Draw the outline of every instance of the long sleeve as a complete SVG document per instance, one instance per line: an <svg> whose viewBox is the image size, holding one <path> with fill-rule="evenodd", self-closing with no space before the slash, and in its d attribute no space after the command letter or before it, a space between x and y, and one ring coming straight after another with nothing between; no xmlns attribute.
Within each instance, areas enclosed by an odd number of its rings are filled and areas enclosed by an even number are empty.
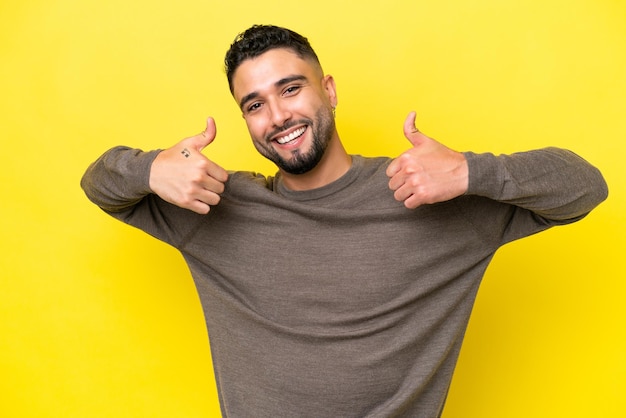
<svg viewBox="0 0 626 418"><path fill-rule="evenodd" d="M142 150L119 146L109 150L89 166L81 180L81 186L90 200L110 215L124 222L143 230L159 239L176 246L197 225L202 216L164 201L152 192L149 185L150 168L159 151L158 150L146 152Z"/></svg>
<svg viewBox="0 0 626 418"><path fill-rule="evenodd" d="M608 196L608 188L599 170L572 152L556 148L547 148L539 150L498 156L489 153L481 154L466 153L470 173L468 194L481 196L527 209L547 219L561 221L579 218L588 213Z"/></svg>
<svg viewBox="0 0 626 418"><path fill-rule="evenodd" d="M538 150L498 156L489 153L477 154L469 152L465 153L468 162L469 174L469 184L463 207L470 220L485 238L495 239L494 244L499 245L535 233L552 226L574 222L584 217L608 196L608 187L599 170L572 152L557 148L547 148ZM483 198L487 198L491 203L486 203Z"/></svg>
<svg viewBox="0 0 626 418"><path fill-rule="evenodd" d="M149 186L149 177L151 164L158 154L158 151L145 152L135 149L119 146L106 151L102 156L89 166L81 180L81 186L90 200L107 212L119 212L137 204L141 199L151 193Z"/></svg>

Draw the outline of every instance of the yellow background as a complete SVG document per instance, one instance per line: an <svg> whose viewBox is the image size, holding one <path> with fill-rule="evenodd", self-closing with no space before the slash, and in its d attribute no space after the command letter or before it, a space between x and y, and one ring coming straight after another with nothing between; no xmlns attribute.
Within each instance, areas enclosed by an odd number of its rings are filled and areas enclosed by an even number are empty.
<svg viewBox="0 0 626 418"><path fill-rule="evenodd" d="M396 155L410 145L402 136L402 123L408 111L416 109L421 130L458 150L507 152L554 145L572 149L600 167L609 182L611 197L583 222L535 236L502 248L489 270L477 302L443 417L626 417L625 245L626 241L626 3L620 0L328 1L154 1L15 0L0 4L0 233L0 417L213 417L219 414L201 309L186 267L175 250L105 216L83 196L78 180L88 164L111 145L126 144L147 149L166 147L203 129L206 115L217 118L218 137L205 153L229 169L250 169L271 174L275 169L255 153L223 75L222 58L235 34L256 22L288 26L308 36L328 73L335 75L339 93L338 122L341 135L350 153Z"/></svg>

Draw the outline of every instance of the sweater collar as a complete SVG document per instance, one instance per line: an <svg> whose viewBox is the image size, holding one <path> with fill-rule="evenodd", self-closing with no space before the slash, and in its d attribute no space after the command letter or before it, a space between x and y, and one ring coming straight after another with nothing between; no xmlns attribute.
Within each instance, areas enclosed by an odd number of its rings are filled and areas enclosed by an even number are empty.
<svg viewBox="0 0 626 418"><path fill-rule="evenodd" d="M273 180L273 188L276 193L290 200L303 201L315 200L324 198L334 194L344 189L357 179L363 166L363 157L356 155L352 155L352 164L349 170L342 176L338 179L322 187L308 190L296 191L288 189L283 183L281 174L277 173Z"/></svg>

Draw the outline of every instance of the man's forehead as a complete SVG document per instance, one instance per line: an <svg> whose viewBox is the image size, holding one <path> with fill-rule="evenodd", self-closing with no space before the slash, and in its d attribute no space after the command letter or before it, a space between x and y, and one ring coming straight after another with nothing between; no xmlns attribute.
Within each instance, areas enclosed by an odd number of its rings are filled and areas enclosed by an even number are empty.
<svg viewBox="0 0 626 418"><path fill-rule="evenodd" d="M301 57L293 50L286 48L274 48L263 53L255 57L244 60L235 71L233 75L233 93L236 99L256 89L270 86L288 75L301 74L299 75L311 76L315 74L319 67L313 60ZM322 76L320 68L318 76Z"/></svg>

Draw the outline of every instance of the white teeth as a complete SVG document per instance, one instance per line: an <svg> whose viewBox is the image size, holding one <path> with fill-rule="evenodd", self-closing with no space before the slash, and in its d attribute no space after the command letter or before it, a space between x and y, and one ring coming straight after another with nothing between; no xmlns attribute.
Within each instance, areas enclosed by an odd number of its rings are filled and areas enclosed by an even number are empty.
<svg viewBox="0 0 626 418"><path fill-rule="evenodd" d="M292 141L303 134L305 132L306 128L307 127L303 127L299 129L286 136L278 138L275 140L280 144L284 144Z"/></svg>

